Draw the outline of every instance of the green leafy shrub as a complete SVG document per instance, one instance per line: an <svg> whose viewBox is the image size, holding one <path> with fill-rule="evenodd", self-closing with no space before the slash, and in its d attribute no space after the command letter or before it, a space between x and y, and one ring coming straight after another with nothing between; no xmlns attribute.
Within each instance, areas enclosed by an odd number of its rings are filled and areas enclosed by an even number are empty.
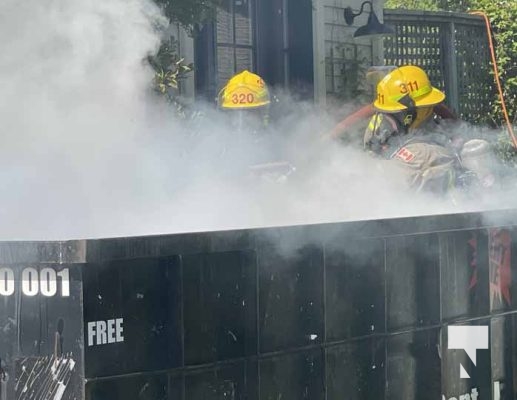
<svg viewBox="0 0 517 400"><path fill-rule="evenodd" d="M507 132L501 132L498 136L496 141L492 145L493 150L498 159L502 162L503 165L513 168L517 168L517 149L514 147L511 139Z"/></svg>
<svg viewBox="0 0 517 400"><path fill-rule="evenodd" d="M168 40L163 41L156 55L148 56L148 61L155 71L155 75L153 81L153 88L155 92L161 96L168 102L175 107L178 115L185 116L185 106L180 100L180 87L181 81L185 80L192 71L194 66L191 63L187 64L184 59L179 57L177 49L177 41L171 36Z"/></svg>

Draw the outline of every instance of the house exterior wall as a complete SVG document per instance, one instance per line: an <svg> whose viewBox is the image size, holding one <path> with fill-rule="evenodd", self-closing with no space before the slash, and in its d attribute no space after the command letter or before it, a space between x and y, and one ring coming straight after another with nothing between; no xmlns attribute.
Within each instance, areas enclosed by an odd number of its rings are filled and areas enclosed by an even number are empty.
<svg viewBox="0 0 517 400"><path fill-rule="evenodd" d="M356 29L366 24L370 11L369 5L365 6L363 14L357 17L352 26L348 26L344 19L344 9L350 5L357 14L363 0L312 0L312 29L313 33L312 52L314 71L314 102L324 105L333 99L344 100L354 100L362 94L369 98L368 86L363 79L365 69L370 65L383 65L382 39L360 38L354 40L353 35ZM234 31L230 15L222 9L218 14L218 20L215 24L215 34L211 40L230 43L234 40L233 35L249 37L249 41L245 40L238 44L262 48L270 45L262 43L257 46L257 34L249 31L249 23L244 26L236 22ZM251 68L256 64L251 51L244 54L244 49L239 49L240 57L225 52L226 48L213 43L215 51L215 74L223 81L242 67ZM181 55L185 57L187 62L194 61L194 41L182 30L175 26L180 43ZM193 75L183 86L185 95L193 97L195 93L195 79ZM384 0L373 0L374 10L382 22ZM278 2L278 7L269 7L279 12L286 3ZM262 7L259 0L257 7ZM217 90L221 84L216 84ZM283 39L276 37L277 41ZM246 35L241 34L246 30ZM288 23L288 17L284 22ZM285 82L289 82L288 76Z"/></svg>
<svg viewBox="0 0 517 400"><path fill-rule="evenodd" d="M348 27L344 19L344 11L346 7L351 6L355 14L359 12L363 0L314 0L317 5L314 12L318 14L314 20L318 25L319 36L315 38L315 79L319 84L318 90L316 94L320 103L324 103L333 99L343 99L352 100L362 96L368 96L371 90L364 80L364 70L370 66L383 64L382 39L360 38L353 38L353 34L357 28L366 24L370 11L369 5L365 5L363 14L355 18L353 25ZM374 10L382 23L384 0L373 0Z"/></svg>

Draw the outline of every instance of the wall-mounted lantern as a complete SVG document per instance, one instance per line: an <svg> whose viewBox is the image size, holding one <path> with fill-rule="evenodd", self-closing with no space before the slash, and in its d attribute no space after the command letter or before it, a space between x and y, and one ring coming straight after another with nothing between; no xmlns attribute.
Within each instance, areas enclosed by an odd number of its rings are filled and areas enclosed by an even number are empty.
<svg viewBox="0 0 517 400"><path fill-rule="evenodd" d="M358 28L354 34L354 37L370 36L387 35L392 35L396 33L392 28L381 23L380 22L374 11L373 6L371 1L364 1L361 5L360 12L355 15L351 7L345 8L344 12L344 16L345 20L348 25L352 25L355 18L363 13L364 5L369 4L371 9L370 14L368 18L367 24Z"/></svg>

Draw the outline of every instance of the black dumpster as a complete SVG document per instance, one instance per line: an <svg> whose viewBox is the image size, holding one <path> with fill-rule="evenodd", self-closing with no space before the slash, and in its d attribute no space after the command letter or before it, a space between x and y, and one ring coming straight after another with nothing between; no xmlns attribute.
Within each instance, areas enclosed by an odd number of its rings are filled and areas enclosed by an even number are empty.
<svg viewBox="0 0 517 400"><path fill-rule="evenodd" d="M187 399L305 399L488 400L515 399L517 395L517 370L513 369L517 352L516 257L512 255L516 241L517 211L502 211L483 214L466 214L247 230L45 243L0 243L0 399L182 400ZM488 327L489 348L477 350L476 362L462 349L448 349L448 327L452 325Z"/></svg>

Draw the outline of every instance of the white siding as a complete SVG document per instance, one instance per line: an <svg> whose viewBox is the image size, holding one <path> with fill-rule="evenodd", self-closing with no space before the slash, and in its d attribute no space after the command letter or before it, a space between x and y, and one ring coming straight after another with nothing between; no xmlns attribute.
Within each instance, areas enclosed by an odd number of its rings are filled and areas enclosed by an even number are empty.
<svg viewBox="0 0 517 400"><path fill-rule="evenodd" d="M321 96L331 97L335 95L341 95L350 96L352 92L358 89L362 91L369 91L369 87L362 78L364 69L372 65L382 65L382 44L380 39L360 38L354 39L353 35L357 28L366 24L370 11L370 5L365 5L363 14L355 18L353 26L348 26L344 19L344 9L350 5L356 14L360 8L361 0L313 0L319 5L314 9L317 16L313 19L324 26L317 27L321 37L315 39L315 81L325 88L319 90L320 101L326 101ZM382 23L382 10L385 0L373 0L374 8L377 15Z"/></svg>

